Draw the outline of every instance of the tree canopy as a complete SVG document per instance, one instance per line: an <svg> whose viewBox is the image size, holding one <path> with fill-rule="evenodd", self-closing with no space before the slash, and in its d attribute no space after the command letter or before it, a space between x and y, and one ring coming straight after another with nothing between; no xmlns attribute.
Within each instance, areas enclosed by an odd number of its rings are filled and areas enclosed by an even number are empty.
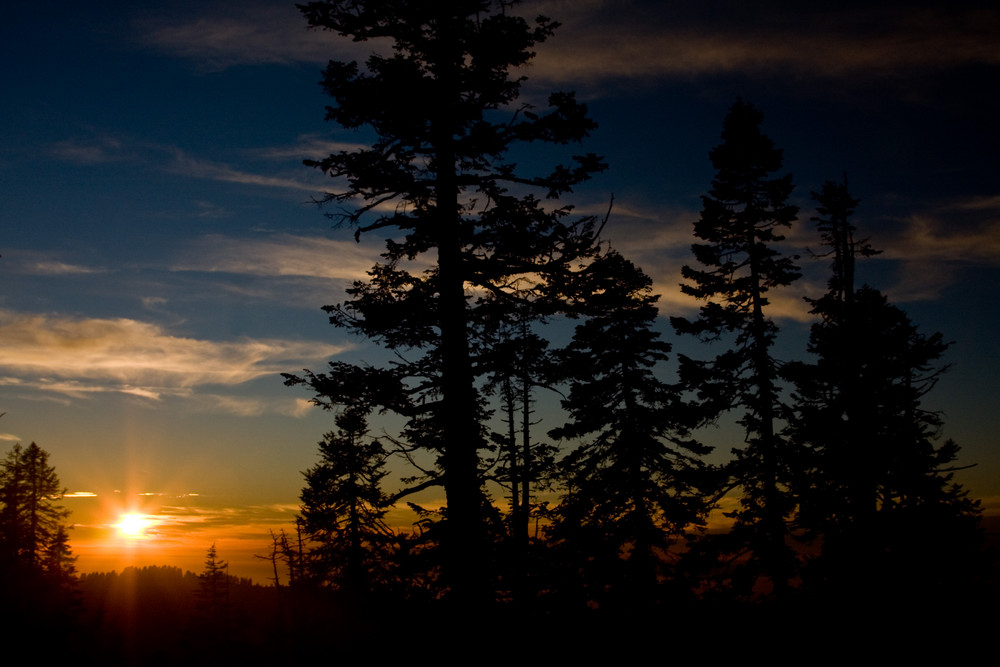
<svg viewBox="0 0 1000 667"><path fill-rule="evenodd" d="M605 166L595 154L569 155L570 165L556 164L547 169L528 168L510 158L513 147L538 142L563 146L584 139L595 126L571 93L553 93L544 113L518 101L522 78L515 71L533 57L533 47L550 37L558 24L541 16L531 23L509 12L510 4L497 0L437 2L314 2L300 6L311 25L360 41L383 37L392 53L373 53L364 64L330 62L321 83L335 103L327 108L327 118L346 128L368 128L376 138L368 148L339 151L320 161L308 161L344 186L322 198L325 203L343 205L332 217L354 226L356 235L379 230L388 237L381 262L350 290L350 301L327 307L332 322L408 356L390 369L399 387L393 405L379 404L409 417L416 446L437 452L439 469L429 475L444 487L447 500L445 536L446 576L458 597L486 598L482 570L485 533L479 452L487 445L482 426L483 408L472 341L476 339L478 299L486 295L509 303L556 300L568 274L593 251L594 219L569 220L569 205L545 206Z"/></svg>
<svg viewBox="0 0 1000 667"><path fill-rule="evenodd" d="M703 207L700 218L694 224L694 234L699 240L691 249L701 268L684 266L682 292L704 301L696 319L670 318L678 333L698 336L704 342L722 340L729 348L710 360L680 359L681 379L697 397L706 420L736 407L744 412L739 421L746 433L746 446L734 449L735 459L729 467L733 483L741 488L741 508L732 514L736 522L733 534L754 556L750 563L757 563L779 596L788 589L791 555L786 544L786 519L794 505L784 492L786 459L776 423L782 410L779 400L778 365L771 352L778 331L773 319L765 315L770 290L789 285L800 276L794 256L781 253L778 245L784 238L781 232L795 220L799 209L788 201L794 187L791 175L774 175L782 169L783 153L761 129L763 114L752 105L739 99L730 109L723 123L722 142L709 153L717 172L708 194L702 197Z"/></svg>
<svg viewBox="0 0 1000 667"><path fill-rule="evenodd" d="M41 567L55 542L66 542L59 534L65 531L63 521L69 514L59 502L65 491L61 486L54 467L49 465L47 452L33 442L26 448L17 443L8 454L0 469L0 501L2 505L0 512L0 544L4 557L32 569Z"/></svg>
<svg viewBox="0 0 1000 667"><path fill-rule="evenodd" d="M599 239L608 218L576 217L566 200L575 186L605 168L600 157L571 149L597 127L571 93L554 92L543 111L521 101L522 68L559 25L545 17L525 21L504 0L459 0L435 3L353 0L301 4L310 25L372 46L365 62L330 62L320 84L332 100L325 117L368 142L306 163L333 178L330 191L318 199L336 223L384 240L384 250L365 278L353 282L344 301L324 307L332 324L389 350L390 361L374 366L333 361L325 371L286 376L287 384L308 386L316 403L337 412L337 429L321 445L322 462L308 472L302 514L333 571L375 577L386 509L417 492L443 486L446 505L439 510L416 508L433 550L434 591L466 610L532 595L582 595L582 606L611 599L648 602L676 572L667 567L683 543L693 554L707 553L716 572L678 587L703 593L720 570L735 597L787 599L796 592L804 558L795 541L821 534L836 546L840 498L840 451L821 438L903 440L927 455L918 466L957 506L962 495L947 476L956 448L931 444L936 417L919 407L919 396L933 384L942 341L918 335L903 315L854 285L854 257L874 254L866 240L856 240L850 218L857 203L841 185L824 184L817 211L821 241L835 257L828 295L810 302L819 317L808 351L818 356L816 365L787 363L775 353L779 332L771 295L799 279L798 257L783 250L784 233L797 219L792 176L783 172L783 153L762 130L763 114L741 99L725 115L721 143L708 153L716 172L694 227L693 264L683 268L680 292L701 301L696 316L670 318L676 333L697 338L709 351L669 357L670 347L655 330L659 310L647 275ZM911 357L873 384L906 408L852 415L840 409L841 380L814 370L862 341L831 325L839 304L855 301L857 314L886 319L882 349L860 369L843 362L859 381L894 354ZM733 413L744 435L725 464L709 465L696 431ZM564 444L562 450L532 438L534 389L561 391L565 420L549 434ZM564 568L547 584L526 586L529 550L567 547L550 569ZM706 515L725 493L738 501L724 536L698 534ZM385 457L399 454L413 472L394 493L382 490ZM529 539L529 517L542 518L536 492L547 483L552 492L546 541ZM572 340L561 349L545 336L545 326L562 317L578 320ZM403 418L391 433L370 438L366 419L390 413ZM821 423L832 415L867 425L848 436ZM507 517L491 496L499 488L512 499ZM892 478L917 459L886 461Z"/></svg>
<svg viewBox="0 0 1000 667"><path fill-rule="evenodd" d="M855 259L878 254L866 240L854 240L855 227L850 217L859 202L850 196L845 183L828 182L814 195L820 215L815 218L831 267L827 294L809 300L818 319L811 327L808 348L815 360L790 364L782 372L794 385L794 414L787 427L789 437L802 452L799 458L802 470L797 484L798 522L808 537L822 542L821 554L809 564L807 583L863 599L883 591L892 596L911 594L919 577L923 596L941 587L941 577L950 584L973 573L981 537L977 527L980 508L953 479L959 447L952 439L937 445L942 425L941 415L921 404L947 367L940 362L949 345L941 333L923 335L906 314L872 286L855 286ZM942 550L931 544L917 545L933 533L950 545Z"/></svg>

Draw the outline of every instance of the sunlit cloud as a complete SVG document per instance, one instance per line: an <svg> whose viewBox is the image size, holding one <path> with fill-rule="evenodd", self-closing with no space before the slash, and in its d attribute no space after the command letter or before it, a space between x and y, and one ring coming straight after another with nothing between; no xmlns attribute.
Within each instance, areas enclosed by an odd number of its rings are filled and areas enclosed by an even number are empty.
<svg viewBox="0 0 1000 667"><path fill-rule="evenodd" d="M90 274L103 272L102 270L61 262L40 262L35 265L36 272L40 274L57 275Z"/></svg>
<svg viewBox="0 0 1000 667"><path fill-rule="evenodd" d="M194 202L198 209L197 217L204 219L213 220L228 218L232 216L232 212L224 208L218 206L211 202L203 201Z"/></svg>
<svg viewBox="0 0 1000 667"><path fill-rule="evenodd" d="M88 266L64 261L47 253L43 253L35 251L8 250L3 253L6 270L22 274L42 276L65 276L102 274L108 271L102 267Z"/></svg>
<svg viewBox="0 0 1000 667"><path fill-rule="evenodd" d="M232 238L213 235L203 237L186 257L176 263L173 268L177 271L195 271L218 272L262 276L297 276L352 281L364 278L382 249L381 241L364 239L360 243L322 238L277 234L261 240Z"/></svg>
<svg viewBox="0 0 1000 667"><path fill-rule="evenodd" d="M986 10L974 12L882 11L876 7L851 7L830 12L818 11L782 15L780 20L769 20L766 12L727 17L732 7L720 7L719 20L707 31L701 18L712 10L701 2L696 16L686 16L686 7L637 2L590 3L576 11L563 3L550 14L564 19L565 26L553 41L540 50L531 75L552 81L590 82L657 77L690 77L708 74L781 72L810 77L886 76L905 71L927 71L977 63L1000 64L1000 52L994 46L1000 26L1000 12Z"/></svg>
<svg viewBox="0 0 1000 667"><path fill-rule="evenodd" d="M316 193L321 189L318 183L290 177L284 177L250 172L238 169L226 164L205 159L191 157L179 150L175 152L174 160L168 165L167 171L189 177L251 185L305 191ZM310 173L306 170L299 170L303 173Z"/></svg>
<svg viewBox="0 0 1000 667"><path fill-rule="evenodd" d="M563 25L553 40L539 48L531 77L573 82L658 76L690 76L709 73L783 70L816 76L881 75L904 69L949 67L973 63L1000 63L994 39L1000 25L1000 14L994 10L943 12L925 8L904 12L884 11L875 5L783 13L778 20L767 12L733 13L733 6L717 4L717 21L709 32L698 19L712 13L712 3L700 3L694 8L660 2L578 1L525 2L518 10L527 17L541 13L558 19ZM302 15L293 8L260 6L248 6L239 16L205 16L169 23L149 19L139 26L144 42L157 49L197 62L201 68L216 70L242 64L323 63L330 59L361 60L381 46L373 41L359 43L322 31L308 29Z"/></svg>
<svg viewBox="0 0 1000 667"><path fill-rule="evenodd" d="M48 151L51 156L59 160L80 165L93 165L120 161L129 158L123 149L123 142L118 138L106 135L100 135L82 139L69 139L57 142L49 146Z"/></svg>
<svg viewBox="0 0 1000 667"><path fill-rule="evenodd" d="M905 12L860 5L776 14L781 8L735 12L729 3L669 4L643 1L545 0L523 3L517 10L527 18L542 13L563 23L553 39L538 48L529 73L533 81L571 87L663 77L686 78L708 74L779 74L801 77L885 77L908 71L932 71L972 64L1000 64L1000 51L995 46L1000 26L1000 13L990 9L945 12L919 7ZM377 40L359 43L322 30L309 30L302 15L291 6L278 8L261 4L244 7L239 16L205 14L178 20L145 19L137 26L143 42L150 47L191 61L204 70L220 70L239 65L314 63L320 65L331 59L363 61L370 53L389 49ZM701 19L708 14L717 19L709 30Z"/></svg>
<svg viewBox="0 0 1000 667"><path fill-rule="evenodd" d="M161 306L165 305L167 303L167 299L163 297L142 297L141 302L144 309L151 310L159 310Z"/></svg>
<svg viewBox="0 0 1000 667"><path fill-rule="evenodd" d="M250 153L255 157L270 160L295 160L300 162L305 159L320 160L330 155L344 151L352 151L370 147L369 145L355 142L334 141L310 134L300 136L295 144L287 146L255 149Z"/></svg>
<svg viewBox="0 0 1000 667"><path fill-rule="evenodd" d="M19 381L20 386L80 397L97 392L115 391L155 399L165 392L176 396L198 385L238 385L262 376L273 375L298 366L305 360L325 359L343 352L348 347L314 342L250 339L220 342L175 336L157 325L130 319L76 318L61 316L0 311L0 338L6 343L0 369L16 377L30 374L33 379Z"/></svg>
<svg viewBox="0 0 1000 667"><path fill-rule="evenodd" d="M49 146L49 152L55 159L82 166L111 162L125 162L148 165L153 168L185 177L306 192L317 194L330 182L318 172L312 172L301 167L301 160L308 158L321 158L337 150L356 148L355 144L334 142L304 135L296 144L285 147L272 147L247 150L243 154L267 162L295 160L294 176L278 174L269 166L261 164L259 172L234 167L224 162L195 156L177 147L124 136L113 137L103 136L96 138L89 136L66 140ZM208 202L198 201L199 217L215 219L228 217L230 212Z"/></svg>
<svg viewBox="0 0 1000 667"><path fill-rule="evenodd" d="M977 263L999 265L1000 261L1000 220L977 229L970 229L966 227L955 229L946 222L934 217L923 215L916 215L909 219L908 228L902 237L895 240L892 246L885 250L888 257L913 260L932 260Z"/></svg>
<svg viewBox="0 0 1000 667"><path fill-rule="evenodd" d="M300 62L322 63L329 59L363 59L371 50L371 46L355 43L348 39L335 39L331 34L309 29L301 13L291 4L278 6L248 3L242 6L238 16L229 11L224 15L204 16L169 21L147 18L137 24L142 41L158 50L194 61L202 69L215 71L242 64L288 64Z"/></svg>
<svg viewBox="0 0 1000 667"><path fill-rule="evenodd" d="M164 392L161 388L157 390L127 385L107 385L75 380L47 378L26 378L0 377L0 386L15 386L22 391L34 391L51 396L52 394L73 398L84 398L100 394L110 394L114 393L131 395L152 400L159 400ZM190 395L190 390L186 388L176 388L169 392L175 395Z"/></svg>
<svg viewBox="0 0 1000 667"><path fill-rule="evenodd" d="M643 270L653 280L653 291L660 296L658 307L662 316L691 316L704 302L681 293L680 286L683 281L681 273L682 266L695 264L690 245L696 240L693 235L693 223L700 214L694 210L665 205L654 207L616 204L602 238ZM769 300L768 315L775 318L782 318L805 322L810 320L809 307L802 297L822 293L826 289L821 281L804 279L796 282L793 286L772 291L766 296ZM782 252L793 255L804 254L800 242L804 240L798 225L788 232L788 240L782 244Z"/></svg>
<svg viewBox="0 0 1000 667"><path fill-rule="evenodd" d="M293 417L300 418L304 416L317 407L313 402L305 399L297 398L292 406L290 406L286 414Z"/></svg>
<svg viewBox="0 0 1000 667"><path fill-rule="evenodd" d="M199 396L200 410L216 413L221 412L241 416L249 417L267 414L279 414L300 419L316 407L309 400L297 398L290 399L259 398L210 394Z"/></svg>
<svg viewBox="0 0 1000 667"><path fill-rule="evenodd" d="M294 520L294 514L299 508L293 505L279 504L239 506L214 506L205 501L202 505L174 505L166 504L150 515L156 522L155 532L157 537L164 539L182 539L189 540L200 534L230 534L234 531L248 532L260 540L265 538L267 532L260 527L286 525Z"/></svg>
<svg viewBox="0 0 1000 667"><path fill-rule="evenodd" d="M23 439L15 435L8 433L0 433L0 441L19 442Z"/></svg>
<svg viewBox="0 0 1000 667"><path fill-rule="evenodd" d="M969 210L995 210L1000 212L1000 195L977 197L957 204L957 207Z"/></svg>
<svg viewBox="0 0 1000 667"><path fill-rule="evenodd" d="M975 265L1000 266L1000 219L973 225L954 226L946 209L929 214L916 214L907 219L905 229L886 246L884 258L901 262L899 283L889 290L894 298L901 301L918 301L938 298L943 290L954 283L962 267ZM969 207L965 201L949 207L953 209L968 209L983 210L989 207Z"/></svg>

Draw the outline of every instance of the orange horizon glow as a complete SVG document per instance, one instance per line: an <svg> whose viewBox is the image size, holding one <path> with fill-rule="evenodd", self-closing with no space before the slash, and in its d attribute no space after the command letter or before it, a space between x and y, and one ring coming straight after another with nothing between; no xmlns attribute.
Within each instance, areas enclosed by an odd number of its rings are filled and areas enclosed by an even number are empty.
<svg viewBox="0 0 1000 667"><path fill-rule="evenodd" d="M70 535L70 543L79 573L122 571L128 567L171 566L197 573L203 569L207 549L215 543L220 558L227 561L234 576L249 577L261 584L267 584L273 576L271 563L263 558L273 547L271 531L294 532L297 504L289 502L254 505L194 492L173 493L123 490L114 487L108 491L95 490L64 495L73 525Z"/></svg>

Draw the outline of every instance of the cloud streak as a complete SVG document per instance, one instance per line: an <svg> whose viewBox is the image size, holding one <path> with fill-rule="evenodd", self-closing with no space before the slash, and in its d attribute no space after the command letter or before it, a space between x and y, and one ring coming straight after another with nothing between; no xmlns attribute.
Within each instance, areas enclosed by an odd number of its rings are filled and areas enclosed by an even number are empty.
<svg viewBox="0 0 1000 667"><path fill-rule="evenodd" d="M928 214L916 214L906 219L907 227L886 246L883 258L900 262L900 279L890 291L898 301L921 301L938 299L946 289L955 283L963 266L1000 266L1000 220L988 222L977 227L964 226L956 230L948 221L948 213L935 212ZM956 211L967 207L959 204L951 208Z"/></svg>
<svg viewBox="0 0 1000 667"><path fill-rule="evenodd" d="M615 205L612 215L612 223L606 227L603 236L615 248L634 261L653 281L653 291L660 296L658 307L662 316L692 315L704 302L681 293L680 285L683 281L680 268L685 265L698 266L691 252L692 243L698 240L693 235L693 223L700 215L698 211L670 206L664 203L648 207ZM768 316L804 322L811 321L808 304L801 298L805 294L816 294L826 291L821 282L802 280L790 287L772 291L767 295L770 302ZM789 240L782 244L782 252L789 254L802 254L797 235L801 230L799 226L789 232Z"/></svg>
<svg viewBox="0 0 1000 667"><path fill-rule="evenodd" d="M234 16L226 7L226 15L205 15L178 21L144 19L135 24L145 44L156 49L197 62L199 67L210 72L247 64L290 64L300 62L322 63L331 58L346 59L362 58L371 50L371 46L354 43L346 39L335 39L321 31L309 30L304 18L291 4L276 6L247 3L241 7L240 15Z"/></svg>
<svg viewBox="0 0 1000 667"><path fill-rule="evenodd" d="M550 43L540 46L530 77L575 85L613 80L658 77L691 77L707 74L784 72L808 77L891 76L905 70L935 70L979 63L1000 65L1000 52L995 47L1000 28L1000 11L957 5L946 10L854 4L790 11L780 3L757 3L743 12L729 3L703 2L691 7L639 0L570 2L548 0L524 3L518 11L526 17L541 13L555 18L565 24ZM146 21L139 26L146 45L198 63L201 68L217 70L244 64L324 63L328 60L362 60L373 51L388 51L377 42L357 43L323 31L309 30L303 17L295 10L251 5L239 17L206 15L174 23ZM714 16L711 29L705 30L705 16Z"/></svg>
<svg viewBox="0 0 1000 667"><path fill-rule="evenodd" d="M249 240L212 235L202 238L186 257L177 262L173 268L176 271L195 271L218 272L259 276L296 276L347 281L363 279L382 251L381 242L365 240L361 243L320 238L278 234L262 240Z"/></svg>
<svg viewBox="0 0 1000 667"><path fill-rule="evenodd" d="M163 172L191 178L305 192L318 195L330 182L318 173L302 169L301 161L306 158L321 158L338 150L351 150L358 147L354 144L326 141L304 135L295 145L248 150L245 154L264 163L257 172L235 167L225 162L194 156L178 147L140 140L102 135L98 137L82 137L65 140L48 146L48 153L54 159L83 167L114 163L147 165ZM286 175L274 169L273 163L295 161L295 176ZM204 217L225 217L227 213L200 203Z"/></svg>
<svg viewBox="0 0 1000 667"><path fill-rule="evenodd" d="M234 183L304 191L316 194L320 189L317 184L295 178L290 178L245 171L220 162L191 157L178 150L173 160L167 167L169 172L189 177Z"/></svg>
<svg viewBox="0 0 1000 667"><path fill-rule="evenodd" d="M349 347L319 343L246 338L233 341L210 341L173 335L157 325L126 318L108 319L71 317L0 311L0 336L5 342L5 352L0 362L0 370L12 376L4 384L76 397L111 391L155 399L164 394L183 395L196 387L206 385L234 386L301 366L304 360L325 359L343 352Z"/></svg>
<svg viewBox="0 0 1000 667"><path fill-rule="evenodd" d="M12 249L8 247L3 253L4 266L9 273L37 276L58 277L70 277L107 274L109 269L97 266L89 266L64 260L60 257L61 253L56 253L33 250Z"/></svg>
<svg viewBox="0 0 1000 667"><path fill-rule="evenodd" d="M576 11L563 3L540 3L567 23L554 41L540 49L531 76L550 80L594 83L622 78L681 77L737 73L791 73L805 77L893 76L905 71L938 70L972 64L1000 65L1000 53L995 46L1000 29L1000 12L977 9L942 12L893 8L845 7L807 12L798 7L793 15L778 6L752 5L753 12L742 16L731 5L719 6L711 29L706 31L704 17L712 14L712 3L700 3L692 16L685 7L666 7L660 3L634 2L623 3L593 2Z"/></svg>
<svg viewBox="0 0 1000 667"><path fill-rule="evenodd" d="M284 399L243 397L213 394L199 397L203 401L202 410L209 412L221 412L245 417L258 416L264 414L279 414L296 418L302 418L317 406L305 399Z"/></svg>

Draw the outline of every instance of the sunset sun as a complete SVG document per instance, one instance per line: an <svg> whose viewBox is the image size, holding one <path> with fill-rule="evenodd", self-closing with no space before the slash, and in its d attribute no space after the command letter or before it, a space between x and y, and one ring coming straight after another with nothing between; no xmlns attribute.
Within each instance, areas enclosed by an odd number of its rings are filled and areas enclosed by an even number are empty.
<svg viewBox="0 0 1000 667"><path fill-rule="evenodd" d="M127 538L141 538L146 536L146 530L156 523L147 515L135 513L122 514L116 526L120 535Z"/></svg>

